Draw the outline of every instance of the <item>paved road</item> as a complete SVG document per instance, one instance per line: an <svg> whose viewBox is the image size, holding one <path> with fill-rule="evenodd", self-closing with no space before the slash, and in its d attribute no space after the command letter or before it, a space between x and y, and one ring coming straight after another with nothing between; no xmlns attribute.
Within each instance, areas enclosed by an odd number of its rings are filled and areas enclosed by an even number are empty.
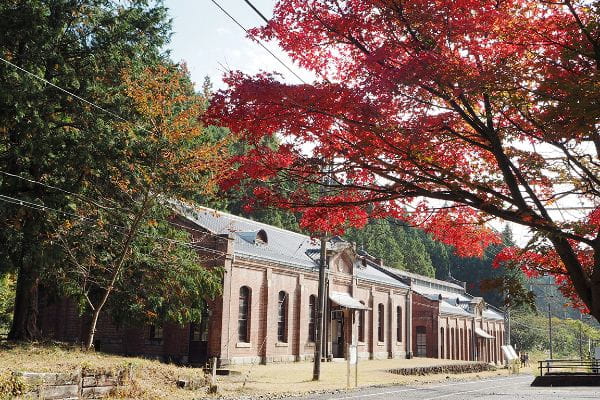
<svg viewBox="0 0 600 400"><path fill-rule="evenodd" d="M600 387L586 387L542 388L530 386L534 376L526 375L521 375L510 377L503 377L464 382L441 383L417 386L396 386L381 388L370 388L352 392L305 397L304 399L319 400L331 399L344 400L433 400L441 399L446 400L515 400L519 399L536 400L571 400L600 399Z"/></svg>

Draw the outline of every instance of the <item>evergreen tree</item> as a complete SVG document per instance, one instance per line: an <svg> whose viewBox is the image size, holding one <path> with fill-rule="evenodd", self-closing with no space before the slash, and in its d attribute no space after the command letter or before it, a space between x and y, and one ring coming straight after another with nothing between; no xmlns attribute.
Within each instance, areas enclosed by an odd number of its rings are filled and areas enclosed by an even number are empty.
<svg viewBox="0 0 600 400"><path fill-rule="evenodd" d="M415 229L405 228L405 232L407 238L405 250L405 258L406 268L408 271L434 278L435 274L431 259L420 236L418 231Z"/></svg>

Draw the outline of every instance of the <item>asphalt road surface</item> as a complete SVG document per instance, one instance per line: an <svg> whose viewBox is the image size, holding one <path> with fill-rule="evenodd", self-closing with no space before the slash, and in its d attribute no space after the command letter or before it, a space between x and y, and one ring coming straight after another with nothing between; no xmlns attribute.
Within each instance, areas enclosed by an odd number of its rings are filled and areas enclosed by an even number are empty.
<svg viewBox="0 0 600 400"><path fill-rule="evenodd" d="M580 400L591 399L600 400L600 387L563 387L551 388L530 386L534 376L528 375L521 375L517 376L493 378L462 382L453 382L414 386L394 386L382 388L370 388L352 392L333 394L324 394L306 397L302 399L321 400L329 399L348 400L438 400L481 400L485 399L498 400L515 400L519 399L544 400Z"/></svg>

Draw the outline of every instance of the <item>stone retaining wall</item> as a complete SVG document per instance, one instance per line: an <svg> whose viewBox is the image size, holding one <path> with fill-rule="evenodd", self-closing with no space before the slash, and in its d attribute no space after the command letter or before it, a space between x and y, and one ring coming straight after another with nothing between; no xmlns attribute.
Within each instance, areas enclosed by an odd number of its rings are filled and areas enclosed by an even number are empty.
<svg viewBox="0 0 600 400"><path fill-rule="evenodd" d="M488 371L497 369L496 367L484 362L473 362L471 363L452 364L431 366L417 367L399 368L388 370L388 372L400 375L425 375L445 373L455 374Z"/></svg>
<svg viewBox="0 0 600 400"><path fill-rule="evenodd" d="M116 388L124 385L131 380L132 371L130 366L114 372L82 370L71 373L47 373L25 372L16 372L15 374L23 380L28 390L24 398L38 398L50 400L62 400L99 399L110 395Z"/></svg>

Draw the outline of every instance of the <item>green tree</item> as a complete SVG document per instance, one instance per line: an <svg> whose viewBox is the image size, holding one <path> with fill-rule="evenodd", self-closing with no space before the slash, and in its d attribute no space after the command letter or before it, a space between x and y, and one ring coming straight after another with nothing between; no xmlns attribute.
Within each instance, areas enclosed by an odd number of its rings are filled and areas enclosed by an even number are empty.
<svg viewBox="0 0 600 400"><path fill-rule="evenodd" d="M406 269L415 273L430 277L434 277L435 273L430 256L427 252L424 244L418 230L414 229L409 229L405 229L407 236L407 244L405 258Z"/></svg>
<svg viewBox="0 0 600 400"><path fill-rule="evenodd" d="M126 304L131 301L142 311L153 317L172 319L181 322L199 318L203 300L216 294L220 283L219 275L200 266L203 260L197 256L191 238L177 233L177 229L169 226L169 204L175 199L192 197L198 192L206 193L214 192L216 171L224 172L223 154L229 143L228 138L215 142L209 131L207 136L199 118L205 105L205 98L194 93L193 85L185 68L167 63L161 63L154 66L125 70L123 79L130 119L138 124L116 122L115 130L124 144L118 148L124 155L107 166L107 177L96 186L118 206L107 209L92 207L80 210L87 218L69 221L56 233L61 245L69 257L68 270L64 274L71 289L69 295L77 297L92 315L85 347L92 348L98 319L114 292L121 292L119 305L114 310L133 309ZM90 219L96 222L90 226ZM174 274L181 275L174 280Z"/></svg>
<svg viewBox="0 0 600 400"><path fill-rule="evenodd" d="M382 258L387 266L401 269L405 269L404 254L402 250L401 244L394 235L393 226L386 220L380 220L376 221L371 221L361 229L349 229L345 237L349 241L355 242L358 248L364 250L373 256Z"/></svg>
<svg viewBox="0 0 600 400"><path fill-rule="evenodd" d="M450 271L452 248L449 247L440 242L433 240L432 235L427 235L423 242L428 253L431 259L431 262L435 271L435 277L438 279L444 280L448 278Z"/></svg>
<svg viewBox="0 0 600 400"><path fill-rule="evenodd" d="M105 200L92 194L99 178L107 168L107 161L116 154L110 149L125 138L116 137L113 124L108 121L111 116L15 68L10 62L113 112L122 112L124 97L112 88L119 86L122 67L132 63L145 63L159 59L161 49L168 39L169 27L165 9L160 3L137 0L118 2L107 0L58 0L49 2L38 0L8 0L0 3L0 17L3 35L0 39L0 56L8 62L0 62L0 170L13 175L2 175L0 189L4 203L0 211L0 226L1 258L9 261L0 268L17 272L17 282L14 317L10 333L10 339L31 339L37 336L37 289L42 272L57 265L61 259L61 253L51 238L53 232L65 219L61 214L43 213L23 201L68 212L77 211L77 196L20 179L16 175L79 193L85 191L101 204Z"/></svg>
<svg viewBox="0 0 600 400"><path fill-rule="evenodd" d="M14 304L15 280L13 274L8 273L0 277L0 332L3 334L8 331L11 324Z"/></svg>

